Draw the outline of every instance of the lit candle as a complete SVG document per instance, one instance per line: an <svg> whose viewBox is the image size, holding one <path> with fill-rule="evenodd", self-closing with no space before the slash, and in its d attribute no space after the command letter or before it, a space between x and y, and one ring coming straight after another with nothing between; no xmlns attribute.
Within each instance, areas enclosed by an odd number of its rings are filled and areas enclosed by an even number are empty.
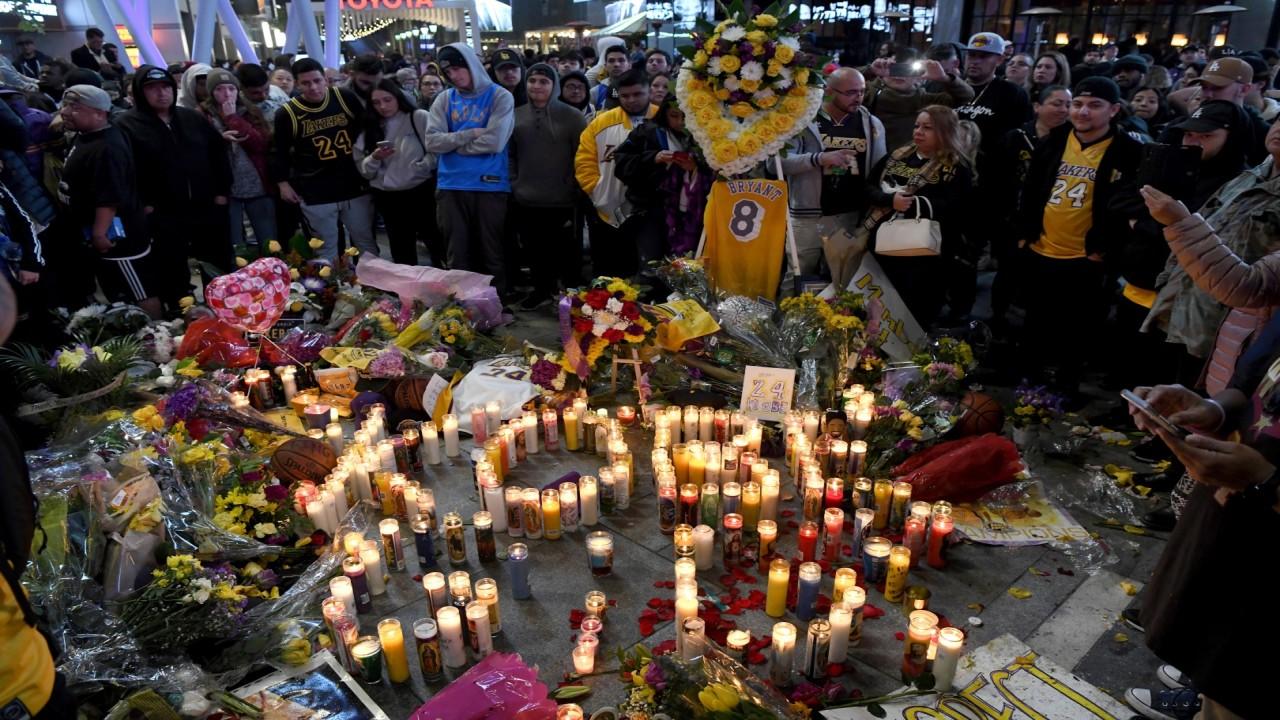
<svg viewBox="0 0 1280 720"><path fill-rule="evenodd" d="M696 578L696 563L691 557L678 557L674 563L675 577L676 583L680 582L681 578Z"/></svg>
<svg viewBox="0 0 1280 720"><path fill-rule="evenodd" d="M354 592L354 585L350 577L343 575L329 579L329 589L332 596L342 601L347 612L354 614L357 610L357 605Z"/></svg>
<svg viewBox="0 0 1280 720"><path fill-rule="evenodd" d="M935 690L943 693L951 691L953 687L958 663L963 651L965 635L959 628L949 627L938 630L937 652L932 668L932 672L935 678Z"/></svg>
<svg viewBox="0 0 1280 720"><path fill-rule="evenodd" d="M816 605L822 574L821 566L815 562L804 562L799 566L798 577L798 588L796 608L796 617L804 621L810 621L816 614Z"/></svg>
<svg viewBox="0 0 1280 720"><path fill-rule="evenodd" d="M726 636L726 653L739 662L744 662L747 648L751 641L751 634L749 630L741 629L735 629L729 631Z"/></svg>
<svg viewBox="0 0 1280 720"><path fill-rule="evenodd" d="M579 448L578 433L578 416L572 408L565 407L562 413L564 425L564 440L566 449L572 452L576 452Z"/></svg>
<svg viewBox="0 0 1280 720"><path fill-rule="evenodd" d="M718 486L722 481L720 474L723 464L718 444L711 442L704 445L704 455L705 459L704 474L704 478L705 482L716 483Z"/></svg>
<svg viewBox="0 0 1280 720"><path fill-rule="evenodd" d="M529 551L527 546L523 543L514 543L507 548L507 565L510 577L513 598L520 600L531 598L531 590L529 582L529 565L528 561Z"/></svg>
<svg viewBox="0 0 1280 720"><path fill-rule="evenodd" d="M920 676L928 670L930 648L933 642L939 619L934 613L924 610L910 612L907 632L904 645L904 653L902 667L902 677L908 682Z"/></svg>
<svg viewBox="0 0 1280 720"><path fill-rule="evenodd" d="M462 518L457 512L449 512L444 516L443 523L446 546L451 564L458 565L466 562L466 550L465 537Z"/></svg>
<svg viewBox="0 0 1280 720"><path fill-rule="evenodd" d="M398 518L407 520L407 506L404 494L408 481L406 475L399 473L393 473L390 477L389 484L394 511L391 514Z"/></svg>
<svg viewBox="0 0 1280 720"><path fill-rule="evenodd" d="M614 504L618 510L624 510L629 508L629 504L634 485L629 458L629 453L624 452L612 466L612 474L615 482L614 493Z"/></svg>
<svg viewBox="0 0 1280 720"><path fill-rule="evenodd" d="M572 650L572 659L575 673L581 676L593 674L594 670L596 648L592 647L579 645ZM576 716L581 719L581 713ZM560 710L565 709L562 705ZM571 714L564 717L571 717Z"/></svg>
<svg viewBox="0 0 1280 720"><path fill-rule="evenodd" d="M562 532L576 532L580 526L579 493L577 482L568 481L560 484L559 491L561 522Z"/></svg>
<svg viewBox="0 0 1280 720"><path fill-rule="evenodd" d="M388 571L399 571L405 568L404 554L401 539L399 522L394 519L385 519L379 522L379 528Z"/></svg>
<svg viewBox="0 0 1280 720"><path fill-rule="evenodd" d="M364 539L360 532L347 532L343 537L343 547L348 556L354 556L358 555L362 543Z"/></svg>
<svg viewBox="0 0 1280 720"><path fill-rule="evenodd" d="M878 479L874 482L873 491L875 506L875 514L872 527L877 530L884 530L888 525L889 512L891 504L892 486L891 481L884 479Z"/></svg>
<svg viewBox="0 0 1280 720"><path fill-rule="evenodd" d="M712 527L719 525L720 519L720 508L719 485L709 482L702 486L700 503L701 511L700 517L702 524Z"/></svg>
<svg viewBox="0 0 1280 720"><path fill-rule="evenodd" d="M803 668L803 674L812 680L825 680L827 667L830 654L831 634L831 625L829 621L823 618L817 618L809 622L807 633L807 640L805 653L802 664Z"/></svg>
<svg viewBox="0 0 1280 720"><path fill-rule="evenodd" d="M351 652L360 680L368 684L380 684L382 675L383 661L383 654L381 644L376 636L360 636L352 647Z"/></svg>
<svg viewBox="0 0 1280 720"><path fill-rule="evenodd" d="M693 526L686 523L681 523L676 526L673 535L673 540L674 554L676 558L687 558L691 559L695 556L693 536Z"/></svg>
<svg viewBox="0 0 1280 720"><path fill-rule="evenodd" d="M525 537L522 525L522 500L523 488L514 486L503 487L504 499L504 506L506 518L508 536L515 538Z"/></svg>
<svg viewBox="0 0 1280 720"><path fill-rule="evenodd" d="M849 475L854 477L862 475L864 471L866 463L866 456L868 448L866 442L859 440L850 442L849 457Z"/></svg>
<svg viewBox="0 0 1280 720"><path fill-rule="evenodd" d="M578 486L579 503L581 518L581 524L588 527L595 526L599 521L599 512L597 492L597 479L592 476L583 476L579 479Z"/></svg>
<svg viewBox="0 0 1280 720"><path fill-rule="evenodd" d="M802 560L807 561L813 561L816 556L816 552L817 540L819 532L817 523L812 521L804 521L801 525L799 531L798 545Z"/></svg>
<svg viewBox="0 0 1280 720"><path fill-rule="evenodd" d="M342 455L344 443L343 440L343 433L341 425L337 423L330 423L325 427L326 437L330 446L336 455Z"/></svg>
<svg viewBox="0 0 1280 720"><path fill-rule="evenodd" d="M297 393L296 372L294 366L284 366L278 370L281 380L284 396L286 403L291 402Z"/></svg>
<svg viewBox="0 0 1280 720"><path fill-rule="evenodd" d="M423 588L428 600L428 607L430 614L435 615L442 608L448 606L447 583L445 575L441 572L432 572L423 576Z"/></svg>
<svg viewBox="0 0 1280 720"><path fill-rule="evenodd" d="M406 682L409 678L409 669L402 628L399 620L394 618L387 618L380 621L377 626L378 634L383 650L389 679L394 683Z"/></svg>
<svg viewBox="0 0 1280 720"><path fill-rule="evenodd" d="M419 518L420 514L418 499L418 495L420 491L420 485L415 481L409 481L404 488L404 500L408 515L407 521L411 523Z"/></svg>
<svg viewBox="0 0 1280 720"><path fill-rule="evenodd" d="M429 524L425 519L419 519L411 522L411 528L414 534L415 548L420 569L428 569L436 566L433 541L431 536Z"/></svg>
<svg viewBox="0 0 1280 720"><path fill-rule="evenodd" d="M305 407L304 414L308 430L324 430L330 421L330 406L319 403L315 403ZM233 404L239 400L233 396ZM241 405L240 409L244 409Z"/></svg>
<svg viewBox="0 0 1280 720"><path fill-rule="evenodd" d="M735 512L724 515L723 524L724 528L723 551L723 560L726 570L730 567L732 563L738 563L741 559L743 517Z"/></svg>
<svg viewBox="0 0 1280 720"><path fill-rule="evenodd" d="M815 473L806 479L803 486L802 507L802 516L805 521L816 521L820 519L822 512L825 483L820 475Z"/></svg>
<svg viewBox="0 0 1280 720"><path fill-rule="evenodd" d="M657 500L660 531L664 534L671 534L674 530L677 520L677 492L675 474L664 474L657 477Z"/></svg>
<svg viewBox="0 0 1280 720"><path fill-rule="evenodd" d="M698 425L699 417L699 412L697 407L689 406L684 408L683 417L683 437L686 443L691 440L699 439Z"/></svg>
<svg viewBox="0 0 1280 720"><path fill-rule="evenodd" d="M486 606L476 601L469 602L465 609L471 646L477 658L483 658L493 652L492 632L489 620L489 611Z"/></svg>
<svg viewBox="0 0 1280 720"><path fill-rule="evenodd" d="M777 622L772 629L772 641L773 661L770 672L770 679L775 687L787 687L792 682L790 678L794 660L794 652L797 633L795 626L787 622Z"/></svg>
<svg viewBox="0 0 1280 720"><path fill-rule="evenodd" d="M748 440L748 446L751 452L759 454L762 442L762 428L758 424L751 427L747 434Z"/></svg>
<svg viewBox="0 0 1280 720"><path fill-rule="evenodd" d="M869 532L873 523L875 511L870 508L858 508L854 514L854 525L851 538L851 544L854 558L861 558L863 555L863 543Z"/></svg>
<svg viewBox="0 0 1280 720"><path fill-rule="evenodd" d="M418 658L423 679L427 682L436 682L443 679L441 655L437 622L431 618L422 618L415 621L412 626Z"/></svg>
<svg viewBox="0 0 1280 720"><path fill-rule="evenodd" d="M699 499L699 490L697 485L689 483L680 487L678 522L682 524L693 525L699 524L700 518L698 505Z"/></svg>
<svg viewBox="0 0 1280 720"><path fill-rule="evenodd" d="M931 593L926 587L920 586L909 586L904 593L903 606L904 613L909 615L911 611L928 609L929 598L931 597Z"/></svg>
<svg viewBox="0 0 1280 720"><path fill-rule="evenodd" d="M756 526L759 538L758 565L760 572L764 572L769 566L777 536L777 526L775 521L769 520L759 520Z"/></svg>
<svg viewBox="0 0 1280 720"><path fill-rule="evenodd" d="M593 531L587 535L586 544L590 570L592 575L598 577L611 575L613 564L614 542L611 534L604 531Z"/></svg>
<svg viewBox="0 0 1280 720"><path fill-rule="evenodd" d="M364 614L372 612L372 602L364 563L359 558L349 557L343 560L342 566L344 575L349 579L354 595L354 606L357 612Z"/></svg>
<svg viewBox="0 0 1280 720"><path fill-rule="evenodd" d="M671 454L678 483L682 485L689 481L689 465L690 457L687 444L683 443L676 443L671 448Z"/></svg>
<svg viewBox="0 0 1280 720"><path fill-rule="evenodd" d="M810 442L814 442L818 436L820 422L820 418L818 412L814 410L808 410L804 412L803 421L804 434Z"/></svg>
<svg viewBox="0 0 1280 720"><path fill-rule="evenodd" d="M749 528L757 525L760 519L761 491L759 483L750 481L741 486L741 498L742 512L745 526Z"/></svg>
<svg viewBox="0 0 1280 720"><path fill-rule="evenodd" d="M903 542L910 552L911 567L917 567L921 558L926 553L925 538L925 520L913 514L905 520L904 538Z"/></svg>
<svg viewBox="0 0 1280 720"><path fill-rule="evenodd" d="M897 533L902 532L912 492L912 484L904 481L897 481L892 484L892 496L888 520L888 527L890 532Z"/></svg>
<svg viewBox="0 0 1280 720"><path fill-rule="evenodd" d="M931 568L942 569L946 568L945 547L948 538L954 528L954 521L951 515L938 514L934 516L928 543L928 557L927 561Z"/></svg>
<svg viewBox="0 0 1280 720"><path fill-rule="evenodd" d="M598 471L599 495L599 501L601 514L608 515L613 513L616 505L616 485L612 467L600 467Z"/></svg>
<svg viewBox="0 0 1280 720"><path fill-rule="evenodd" d="M475 583L474 589L476 602L486 607L489 617L490 630L493 635L501 632L501 618L499 604L497 581L491 578L480 578Z"/></svg>
<svg viewBox="0 0 1280 720"><path fill-rule="evenodd" d="M500 437L495 436L487 439L483 445L483 450L487 461L491 466L493 471L497 477L499 482L503 482L507 469L507 458L502 446L502 442Z"/></svg>
<svg viewBox="0 0 1280 720"><path fill-rule="evenodd" d="M863 575L865 583L869 586L883 586L888 570L888 559L892 544L888 539L876 536L867 538L863 544L863 556L864 564Z"/></svg>
<svg viewBox="0 0 1280 720"><path fill-rule="evenodd" d="M891 548L889 559L889 567L884 587L883 593L886 601L896 603L902 600L909 571L910 561L910 550L903 545L896 545Z"/></svg>
<svg viewBox="0 0 1280 720"><path fill-rule="evenodd" d="M677 652L683 652L683 647L684 635L680 630L683 626L685 620L691 618L696 618L699 605L696 596L690 597L686 595L677 598L675 603L677 647Z"/></svg>
<svg viewBox="0 0 1280 720"><path fill-rule="evenodd" d="M487 431L491 434L497 432L502 422L502 414L500 402L495 401L490 401L486 403L484 410L487 420Z"/></svg>
<svg viewBox="0 0 1280 720"><path fill-rule="evenodd" d="M866 596L865 588L854 586L847 589L843 597L843 602L849 606L853 613L849 637L849 645L854 646L860 644Z"/></svg>
<svg viewBox="0 0 1280 720"><path fill-rule="evenodd" d="M558 417L555 409L551 408L544 409L542 417L543 421L544 443L548 452L553 452L559 449Z"/></svg>
<svg viewBox="0 0 1280 720"><path fill-rule="evenodd" d="M366 574L366 580L369 591L372 597L386 593L386 585L381 556L378 544L371 541L372 547L366 546L361 549L359 556L365 568Z"/></svg>
<svg viewBox="0 0 1280 720"><path fill-rule="evenodd" d="M508 532L508 515L506 509L505 489L498 481L495 474L490 471L483 474L480 478L483 502L482 506L491 516L493 532Z"/></svg>
<svg viewBox="0 0 1280 720"><path fill-rule="evenodd" d="M705 483L705 450L700 446L694 446L689 449L688 468L687 473L689 482L699 485Z"/></svg>
<svg viewBox="0 0 1280 720"><path fill-rule="evenodd" d="M870 424L873 418L873 409L870 407L860 407L853 416L852 437L856 440L862 440L866 435Z"/></svg>
<svg viewBox="0 0 1280 720"><path fill-rule="evenodd" d="M742 514L741 501L741 486L736 482L731 481L724 483L722 490L722 509L725 514L735 513Z"/></svg>
<svg viewBox="0 0 1280 720"><path fill-rule="evenodd" d="M833 601L840 602L849 588L856 586L856 572L853 568L844 567L836 570L832 595Z"/></svg>
<svg viewBox="0 0 1280 720"><path fill-rule="evenodd" d="M847 475L848 467L849 444L843 440L832 440L830 447L830 456L831 460L832 474L838 478L842 479Z"/></svg>
<svg viewBox="0 0 1280 720"><path fill-rule="evenodd" d="M698 412L698 433L699 439L703 442L709 442L714 440L714 409L709 407L701 407Z"/></svg>
<svg viewBox="0 0 1280 720"><path fill-rule="evenodd" d="M786 600L790 575L790 563L784 559L776 558L770 563L766 599L766 614L772 617L782 617L786 608Z"/></svg>
<svg viewBox="0 0 1280 720"><path fill-rule="evenodd" d="M699 570L706 570L712 568L712 555L714 544L714 532L712 528L704 523L694 527L693 534L695 549L695 561Z"/></svg>
<svg viewBox="0 0 1280 720"><path fill-rule="evenodd" d="M776 470L770 470L761 476L761 499L760 518L776 521L780 489L780 476Z"/></svg>
<svg viewBox="0 0 1280 720"><path fill-rule="evenodd" d="M473 514L473 527L476 540L477 554L479 562L493 562L496 558L496 545L494 535L493 518L492 514L486 511L478 511ZM504 512L501 517L506 517Z"/></svg>
<svg viewBox="0 0 1280 720"><path fill-rule="evenodd" d="M684 620L679 629L682 637L682 657L686 662L703 655L706 641L705 634L705 621L697 617L692 617Z"/></svg>
<svg viewBox="0 0 1280 720"><path fill-rule="evenodd" d="M393 473L397 471L394 444L388 440L383 440L378 443L376 447L378 460L381 470Z"/></svg>
<svg viewBox="0 0 1280 720"><path fill-rule="evenodd" d="M548 489L542 492L543 536L549 540L558 540L561 536L561 519L558 490Z"/></svg>
<svg viewBox="0 0 1280 720"><path fill-rule="evenodd" d="M462 631L462 624L460 611L456 608L451 606L445 606L436 610L436 617L439 629L440 644L445 666L451 668L463 668L466 664L466 653Z"/></svg>
<svg viewBox="0 0 1280 720"><path fill-rule="evenodd" d="M501 441L505 454L506 465L504 465L504 470L515 467L519 460L520 454L520 450L517 446L514 427L505 426L498 429L497 434Z"/></svg>
<svg viewBox="0 0 1280 720"><path fill-rule="evenodd" d="M324 504L318 496L317 499L306 501L306 509L307 515L317 530L319 530L329 533L327 513Z"/></svg>
<svg viewBox="0 0 1280 720"><path fill-rule="evenodd" d="M834 563L839 557L841 541L841 536L844 520L844 512L838 508L829 508L824 511L824 536L823 559Z"/></svg>
<svg viewBox="0 0 1280 720"><path fill-rule="evenodd" d="M636 416L636 411L634 407L628 406L620 406L617 411L617 418L623 427L629 427L634 423Z"/></svg>
<svg viewBox="0 0 1280 720"><path fill-rule="evenodd" d="M457 416L451 414L446 414L443 419L443 429L445 453L446 457L457 457L460 453L459 433Z"/></svg>

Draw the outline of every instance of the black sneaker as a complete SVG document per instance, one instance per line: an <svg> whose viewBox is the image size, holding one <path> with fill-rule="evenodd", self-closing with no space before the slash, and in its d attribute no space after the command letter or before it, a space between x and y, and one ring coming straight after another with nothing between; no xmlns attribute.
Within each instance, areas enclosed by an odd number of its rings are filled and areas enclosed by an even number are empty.
<svg viewBox="0 0 1280 720"><path fill-rule="evenodd" d="M1148 529L1159 532L1167 532L1173 530L1177 520L1176 516L1171 507L1165 507L1146 513L1142 519L1142 525Z"/></svg>
<svg viewBox="0 0 1280 720"><path fill-rule="evenodd" d="M519 308L524 311L531 311L536 310L549 304L552 299L549 295L538 293L533 293L522 300L519 304Z"/></svg>
<svg viewBox="0 0 1280 720"><path fill-rule="evenodd" d="M1145 633L1145 630L1141 623L1140 615L1141 607L1135 606L1122 611L1121 618L1124 623L1133 629L1139 632Z"/></svg>
<svg viewBox="0 0 1280 720"><path fill-rule="evenodd" d="M1125 692L1124 699L1127 704L1145 718L1152 720L1192 720L1200 709L1201 703L1197 690L1186 688L1154 691L1144 688L1131 688Z"/></svg>

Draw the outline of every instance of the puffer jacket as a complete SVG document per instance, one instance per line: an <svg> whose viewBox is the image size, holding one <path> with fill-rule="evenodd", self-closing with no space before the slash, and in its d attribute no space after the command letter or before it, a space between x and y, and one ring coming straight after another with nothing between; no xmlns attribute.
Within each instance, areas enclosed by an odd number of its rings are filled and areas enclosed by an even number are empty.
<svg viewBox="0 0 1280 720"><path fill-rule="evenodd" d="M1165 228L1164 235L1177 261L1198 288L1229 309L1217 333L1204 378L1206 389L1212 396L1226 388L1234 372L1236 364L1253 335L1267 323L1280 300L1280 252L1272 252L1249 264L1229 248L1227 244L1198 213Z"/></svg>
<svg viewBox="0 0 1280 720"><path fill-rule="evenodd" d="M1225 252L1236 258L1239 263L1249 266L1280 249L1280 178L1271 178L1272 159L1268 158L1256 167L1245 171L1219 189L1200 210L1206 225L1216 229L1220 236L1215 238ZM1147 332L1155 328L1165 331L1168 341L1185 345L1190 355L1208 359L1214 352L1216 337L1231 307L1196 283L1176 249L1156 282L1158 294L1142 329ZM1235 366L1233 361L1223 366L1217 374L1229 376Z"/></svg>

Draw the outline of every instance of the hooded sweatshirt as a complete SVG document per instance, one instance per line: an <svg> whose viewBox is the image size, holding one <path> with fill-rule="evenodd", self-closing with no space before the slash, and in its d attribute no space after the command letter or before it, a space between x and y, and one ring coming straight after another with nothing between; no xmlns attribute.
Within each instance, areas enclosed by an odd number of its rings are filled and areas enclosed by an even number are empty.
<svg viewBox="0 0 1280 720"><path fill-rule="evenodd" d="M565 179L572 176L579 137L587 124L587 119L580 111L559 100L560 83L557 71L547 64L539 63L532 66L526 75L540 74L551 78L553 83L551 98L544 108L536 108L532 101L515 110L515 125L509 149L513 192L516 201L522 205L533 207L572 207L576 203L577 189Z"/></svg>
<svg viewBox="0 0 1280 720"><path fill-rule="evenodd" d="M436 166L436 155L426 152L424 140L428 133L428 111L415 108L412 113L399 112L390 118L382 120L383 140L391 143L396 152L384 161L373 157L372 138L362 132L356 142L353 155L361 175L368 180L373 188L385 191L397 191L415 188L433 176Z"/></svg>
<svg viewBox="0 0 1280 720"><path fill-rule="evenodd" d="M198 109L175 106L170 108L168 123L164 122L144 99L143 84L148 73L160 67L145 65L138 68L133 81L133 96L139 100L134 108L122 114L115 123L130 141L134 156L138 190L142 206L154 207L156 213L186 218L191 209L211 204L214 196L228 196L231 186L231 170L224 140ZM166 73L170 86L176 89L176 82Z"/></svg>
<svg viewBox="0 0 1280 720"><path fill-rule="evenodd" d="M563 98L562 96L558 96L561 101L576 109L582 114L589 119L593 117L595 113L595 109L591 102L590 83L583 72L574 70L568 73L559 79L558 85L563 93L563 87L564 81L573 78L580 80L586 89L583 100L578 103L571 103Z"/></svg>
<svg viewBox="0 0 1280 720"><path fill-rule="evenodd" d="M439 57L442 66L465 63L470 72L473 88L465 92L455 87L445 89L436 98L430 111L429 131L424 140L426 151L438 154L437 178L439 190L486 192L510 192L507 146L512 134L514 123L514 100L509 92L492 82L472 48L464 43L455 43L442 48Z"/></svg>
<svg viewBox="0 0 1280 720"><path fill-rule="evenodd" d="M200 77L208 75L212 69L210 65L200 63L196 63L187 68L182 74L181 87L177 92L176 104L177 106L194 110L198 109L199 101L196 91L196 80Z"/></svg>

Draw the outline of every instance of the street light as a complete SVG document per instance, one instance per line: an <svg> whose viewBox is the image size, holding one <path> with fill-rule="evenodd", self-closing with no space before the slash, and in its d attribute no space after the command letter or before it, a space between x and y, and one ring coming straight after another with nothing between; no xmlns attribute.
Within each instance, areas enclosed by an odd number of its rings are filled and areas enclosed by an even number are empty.
<svg viewBox="0 0 1280 720"><path fill-rule="evenodd" d="M1041 46L1043 42L1043 32L1046 22L1045 17L1061 15L1063 11L1057 8L1047 7L1032 7L1018 14L1034 18L1035 26L1034 57L1039 57Z"/></svg>

